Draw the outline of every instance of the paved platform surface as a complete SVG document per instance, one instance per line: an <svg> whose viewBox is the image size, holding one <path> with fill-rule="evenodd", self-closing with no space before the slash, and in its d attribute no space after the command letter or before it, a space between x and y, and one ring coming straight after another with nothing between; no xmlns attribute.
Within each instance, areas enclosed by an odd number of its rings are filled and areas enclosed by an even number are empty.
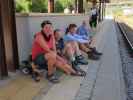
<svg viewBox="0 0 133 100"><path fill-rule="evenodd" d="M104 46L103 50L104 54L101 60L101 63L100 68L98 73L98 77L97 77L95 86L93 91L92 100L126 100L125 90L123 78L122 71L122 65L120 57L119 49L116 30L115 23L112 21L107 21L107 24L104 25L104 32L103 32L106 38L104 38L104 42L102 43Z"/></svg>
<svg viewBox="0 0 133 100"><path fill-rule="evenodd" d="M121 70L121 63L120 56L118 48L118 43L116 33L115 25L113 21L111 20L105 20L98 28L99 30L95 37L95 45L98 49L99 51L103 52L103 55L99 61L93 61L89 60L89 64L86 66L81 66L86 72L87 70L87 75L85 78L81 77L75 77L63 75L61 78L61 82L58 84L54 85L47 82L48 81L43 78L40 83L36 83L29 77L21 75L13 79L8 82L5 82L6 84L3 83L2 86L0 83L0 100L54 100L104 100L126 100L125 91L122 73Z"/></svg>
<svg viewBox="0 0 133 100"><path fill-rule="evenodd" d="M44 89L47 89L49 86L49 82L48 84L47 80L43 79L40 81L42 82L36 83L30 78L32 77L22 75L20 74L16 74L18 75L11 76L14 78L9 77L11 78L4 80L0 81L1 85L0 83L0 100L31 100L37 95L39 95L40 91Z"/></svg>
<svg viewBox="0 0 133 100"><path fill-rule="evenodd" d="M94 68L90 69L88 67L88 74L82 84L83 84L80 89L75 98L75 100L126 100L126 96L124 83L123 78L121 61L119 51L117 36L116 31L115 24L113 20L106 20L99 26L100 30L97 34L96 39L96 46L103 52L103 56L102 56L100 61L98 62L92 62L91 65ZM93 73L89 71L92 70L93 72Z"/></svg>

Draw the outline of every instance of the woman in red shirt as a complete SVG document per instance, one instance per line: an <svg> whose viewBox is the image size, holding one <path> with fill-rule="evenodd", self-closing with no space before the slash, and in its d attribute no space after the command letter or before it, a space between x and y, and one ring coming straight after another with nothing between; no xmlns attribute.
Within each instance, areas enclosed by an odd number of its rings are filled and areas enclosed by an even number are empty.
<svg viewBox="0 0 133 100"><path fill-rule="evenodd" d="M59 82L59 79L55 77L54 73L56 69L56 67L62 69L65 73L69 74L73 74L77 75L76 74L75 70L72 69L67 63L68 62L64 62L66 61L61 58L61 57L57 55L56 50L55 41L53 32L52 23L49 21L44 21L41 25L42 29L41 32L36 33L35 36L33 43L32 50L32 58L34 65L38 65L38 64L42 63L42 65L47 65L45 66L41 66L39 67L43 67L48 70L47 77L47 79L51 82L55 83ZM35 66L33 66L33 70L36 70ZM43 63L42 61L43 59Z"/></svg>

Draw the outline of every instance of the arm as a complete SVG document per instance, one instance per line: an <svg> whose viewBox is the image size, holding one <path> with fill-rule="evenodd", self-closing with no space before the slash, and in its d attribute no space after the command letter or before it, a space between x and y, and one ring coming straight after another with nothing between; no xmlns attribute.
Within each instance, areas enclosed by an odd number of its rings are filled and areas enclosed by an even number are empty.
<svg viewBox="0 0 133 100"><path fill-rule="evenodd" d="M65 35L63 39L65 40L63 41L75 41L74 37L72 35L66 34L68 35Z"/></svg>
<svg viewBox="0 0 133 100"><path fill-rule="evenodd" d="M80 43L87 43L88 41L89 40L82 38L84 37L77 34L74 34L73 36L74 40Z"/></svg>
<svg viewBox="0 0 133 100"><path fill-rule="evenodd" d="M56 51L56 45L54 35L52 35L53 43L53 51L57 52Z"/></svg>
<svg viewBox="0 0 133 100"><path fill-rule="evenodd" d="M80 43L88 43L88 40L85 40L81 37L77 35L73 36L72 35L68 35L64 37L64 40L67 41L76 41Z"/></svg>

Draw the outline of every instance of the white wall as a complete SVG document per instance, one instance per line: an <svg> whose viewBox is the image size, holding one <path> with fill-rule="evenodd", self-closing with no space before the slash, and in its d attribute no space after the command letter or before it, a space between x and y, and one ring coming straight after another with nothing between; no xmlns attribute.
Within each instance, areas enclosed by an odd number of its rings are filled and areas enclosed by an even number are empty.
<svg viewBox="0 0 133 100"><path fill-rule="evenodd" d="M27 55L30 51L31 45L31 38L29 28L29 24L28 17L16 17L16 21L17 35L18 45L18 49L20 61L24 60L25 58L26 60Z"/></svg>
<svg viewBox="0 0 133 100"><path fill-rule="evenodd" d="M32 45L32 39L35 33L41 30L40 25L43 20L50 20L53 24L54 28L58 28L64 30L70 23L74 23L78 25L79 26L82 22L84 20L88 21L88 15L80 15L82 14L73 15L69 14L71 15L57 14L32 14L26 15L20 14L16 14L16 19L17 31L18 43L19 53L20 61L25 60L23 59L27 59L26 58L30 52Z"/></svg>

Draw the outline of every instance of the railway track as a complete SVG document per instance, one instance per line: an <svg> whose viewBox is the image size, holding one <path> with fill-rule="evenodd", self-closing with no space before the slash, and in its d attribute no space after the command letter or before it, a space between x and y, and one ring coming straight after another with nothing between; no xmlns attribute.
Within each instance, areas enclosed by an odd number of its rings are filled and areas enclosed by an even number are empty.
<svg viewBox="0 0 133 100"><path fill-rule="evenodd" d="M118 30L118 34L116 35L118 35L119 47L120 55L122 63L122 67L123 77L125 81L125 91L127 94L127 99L125 100L133 100L133 29L121 21L120 20L118 21L117 19L116 24L118 26L116 26Z"/></svg>
<svg viewBox="0 0 133 100"><path fill-rule="evenodd" d="M124 23L122 22L117 22L117 24L121 32L130 46L133 51L133 29Z"/></svg>

